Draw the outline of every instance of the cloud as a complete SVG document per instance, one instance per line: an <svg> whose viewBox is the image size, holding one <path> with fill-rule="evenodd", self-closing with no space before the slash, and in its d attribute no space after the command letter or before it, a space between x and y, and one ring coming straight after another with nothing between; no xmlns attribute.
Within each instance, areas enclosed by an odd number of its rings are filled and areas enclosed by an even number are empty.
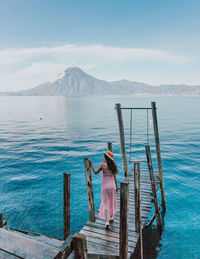
<svg viewBox="0 0 200 259"><path fill-rule="evenodd" d="M193 57L186 55L181 55L159 50L150 49L132 48L126 48L110 46L100 45L102 44L83 45L71 44L66 45L50 47L27 48L15 49L7 49L0 51L0 65L5 66L15 65L32 59L37 60L51 60L58 63L67 61L69 62L73 59L79 60L84 58L90 60L94 62L111 61L136 61L134 62L144 61L176 63L185 63L193 61L194 59Z"/></svg>

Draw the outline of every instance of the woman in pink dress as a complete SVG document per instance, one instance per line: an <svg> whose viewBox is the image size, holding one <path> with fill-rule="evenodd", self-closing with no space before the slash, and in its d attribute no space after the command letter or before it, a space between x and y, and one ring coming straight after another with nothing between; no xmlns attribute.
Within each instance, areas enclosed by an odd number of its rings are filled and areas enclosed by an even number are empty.
<svg viewBox="0 0 200 259"><path fill-rule="evenodd" d="M99 211L99 216L104 219L105 219L106 223L106 228L109 228L109 221L113 221L113 217L115 213L117 210L116 189L115 179L114 175L118 174L118 170L115 162L113 159L114 156L112 152L108 150L104 154L103 162L102 162L97 170L94 169L93 165L91 160L89 160L91 166L94 173L97 174L101 171L102 171L102 175L101 196L101 203Z"/></svg>

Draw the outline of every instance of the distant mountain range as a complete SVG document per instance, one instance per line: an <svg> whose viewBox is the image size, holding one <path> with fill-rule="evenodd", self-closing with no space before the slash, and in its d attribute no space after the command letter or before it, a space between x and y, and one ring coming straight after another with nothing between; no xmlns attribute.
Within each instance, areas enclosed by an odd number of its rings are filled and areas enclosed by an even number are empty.
<svg viewBox="0 0 200 259"><path fill-rule="evenodd" d="M0 92L0 95L9 96L79 96L102 95L148 95L146 96L155 95L184 95L191 96L200 95L200 86L176 85L167 85L153 86L146 84L133 81L124 80L109 82L102 80L97 79L91 76L83 71L79 68L75 67L71 67L64 71L63 75L53 82L44 83L34 88L17 92Z"/></svg>

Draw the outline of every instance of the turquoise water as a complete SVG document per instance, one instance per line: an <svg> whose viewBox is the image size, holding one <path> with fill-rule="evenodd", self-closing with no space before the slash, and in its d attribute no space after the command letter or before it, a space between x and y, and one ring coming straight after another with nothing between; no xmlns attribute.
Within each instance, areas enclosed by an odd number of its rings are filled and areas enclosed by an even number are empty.
<svg viewBox="0 0 200 259"><path fill-rule="evenodd" d="M146 249L154 238L153 248L146 253L146 258L196 258L200 258L200 248L199 244L200 234L200 202L199 198L200 192L200 147L200 97L118 97L78 97L74 98L56 97L0 97L0 210L8 219L8 226L62 238L62 207L63 195L62 188L63 172L71 172L71 232L74 233L80 230L88 218L87 197L86 192L83 159L87 157L91 158L96 168L100 164L104 151L107 147L107 142L112 141L116 161L120 170L118 182L122 179L122 162L120 150L117 116L113 106L119 102L124 106L150 106L150 101L157 101L159 126L167 207L164 230L161 241L157 236L154 228L150 230L145 241ZM146 113L143 111L133 112L134 119L133 140L134 144L132 156L139 159L145 158L144 147L146 143ZM99 208L100 200L101 175L93 175L93 182L95 201L95 210ZM123 111L127 148L127 155L129 156L129 134L130 115L129 111ZM152 131L152 120L149 114L150 141L155 169L157 168L155 157L155 149Z"/></svg>

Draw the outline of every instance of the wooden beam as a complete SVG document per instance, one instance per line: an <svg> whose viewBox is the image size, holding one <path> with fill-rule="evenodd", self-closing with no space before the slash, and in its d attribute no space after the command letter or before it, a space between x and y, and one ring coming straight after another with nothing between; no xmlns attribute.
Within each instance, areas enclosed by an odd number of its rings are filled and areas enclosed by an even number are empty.
<svg viewBox="0 0 200 259"><path fill-rule="evenodd" d="M152 190L153 199L155 211L156 217L157 225L159 232L162 230L162 224L161 217L159 209L157 196L156 189L155 181L154 176L152 160L151 155L150 147L148 146L145 147L147 159L149 171L151 184Z"/></svg>
<svg viewBox="0 0 200 259"><path fill-rule="evenodd" d="M3 216L1 212L0 215L0 229L3 225Z"/></svg>
<svg viewBox="0 0 200 259"><path fill-rule="evenodd" d="M77 233L73 235L73 242L74 254L74 258L77 259L86 259L88 258L87 251L86 237L82 234L77 234Z"/></svg>
<svg viewBox="0 0 200 259"><path fill-rule="evenodd" d="M120 137L121 149L122 156L123 162L123 166L124 176L125 178L128 174L127 158L126 156L125 145L124 130L122 116L121 108L121 104L119 103L114 105L116 106L115 107L117 112L119 128Z"/></svg>
<svg viewBox="0 0 200 259"><path fill-rule="evenodd" d="M107 143L108 147L108 151L109 149L112 153L113 151L112 143L110 142Z"/></svg>
<svg viewBox="0 0 200 259"><path fill-rule="evenodd" d="M7 218L4 218L1 212L0 215L0 228L7 228Z"/></svg>
<svg viewBox="0 0 200 259"><path fill-rule="evenodd" d="M63 219L64 227L63 231L64 237L64 241L70 234L70 174L68 173L64 173L63 176Z"/></svg>
<svg viewBox="0 0 200 259"><path fill-rule="evenodd" d="M84 161L85 171L85 175L87 190L88 201L89 217L90 221L95 222L95 217L94 200L93 194L92 177L91 173L90 164L88 158L85 158Z"/></svg>
<svg viewBox="0 0 200 259"><path fill-rule="evenodd" d="M134 182L135 200L135 228L137 233L139 233L139 244L140 254L140 258L143 259L143 243L142 230L141 213L141 208L140 191L140 163L134 163Z"/></svg>
<svg viewBox="0 0 200 259"><path fill-rule="evenodd" d="M108 151L109 149L112 153L113 151L112 143L110 142L107 143L108 147ZM116 188L117 191L117 182L116 175L114 175L115 182Z"/></svg>
<svg viewBox="0 0 200 259"><path fill-rule="evenodd" d="M151 102L152 112L152 114L154 129L155 142L156 148L157 158L158 166L160 181L161 181L160 184L161 191L162 205L164 211L166 211L166 205L165 192L164 187L163 172L161 156L160 147L159 135L158 126L157 116L156 109L156 104L155 102Z"/></svg>
<svg viewBox="0 0 200 259"><path fill-rule="evenodd" d="M122 181L120 185L121 189L120 187L120 242L119 251L120 259L128 259L128 223L129 205L129 182L125 181Z"/></svg>

